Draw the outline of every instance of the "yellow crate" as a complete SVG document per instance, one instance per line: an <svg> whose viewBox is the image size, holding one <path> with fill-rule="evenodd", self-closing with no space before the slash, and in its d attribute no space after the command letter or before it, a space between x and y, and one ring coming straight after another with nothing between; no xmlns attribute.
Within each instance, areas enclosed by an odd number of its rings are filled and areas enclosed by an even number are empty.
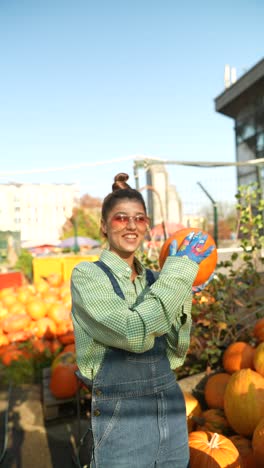
<svg viewBox="0 0 264 468"><path fill-rule="evenodd" d="M66 281L70 279L73 268L79 263L84 261L89 262L93 262L98 260L100 256L96 255L89 255L83 256L75 255L73 256L69 256L65 257L62 259L63 265L63 275L64 281Z"/></svg>
<svg viewBox="0 0 264 468"><path fill-rule="evenodd" d="M99 255L88 255L84 256L76 255L71 256L59 257L37 257L33 259L33 272L34 282L38 282L42 277L46 277L50 275L55 273L61 275L61 276L65 282L70 279L73 268L79 263L85 261L93 262L99 259Z"/></svg>
<svg viewBox="0 0 264 468"><path fill-rule="evenodd" d="M35 257L33 260L33 274L34 282L38 282L41 278L42 277L46 277L50 275L51 274L57 274L61 275L62 278L63 276L63 269L62 258L60 257Z"/></svg>

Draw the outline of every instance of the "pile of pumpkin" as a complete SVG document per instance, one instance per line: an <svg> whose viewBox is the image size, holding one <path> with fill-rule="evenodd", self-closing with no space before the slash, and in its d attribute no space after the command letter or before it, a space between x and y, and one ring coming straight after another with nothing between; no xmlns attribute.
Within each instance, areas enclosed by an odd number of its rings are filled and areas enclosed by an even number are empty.
<svg viewBox="0 0 264 468"><path fill-rule="evenodd" d="M0 290L0 362L5 366L10 366L15 361L32 358L37 359L43 354L55 355L62 350L64 346L74 342L73 328L70 315L71 311L71 298L69 282L63 282L59 275L53 274L33 284L26 284L22 286L14 288L7 288Z"/></svg>
<svg viewBox="0 0 264 468"><path fill-rule="evenodd" d="M223 354L222 361L222 369L218 372L209 374L205 379L202 391L197 394L184 391L186 406L191 462L191 468L200 468L204 467L211 468L221 467L246 468L264 468L264 319L258 320L254 328L254 335L258 341L254 346L244 342L236 342L229 345Z"/></svg>

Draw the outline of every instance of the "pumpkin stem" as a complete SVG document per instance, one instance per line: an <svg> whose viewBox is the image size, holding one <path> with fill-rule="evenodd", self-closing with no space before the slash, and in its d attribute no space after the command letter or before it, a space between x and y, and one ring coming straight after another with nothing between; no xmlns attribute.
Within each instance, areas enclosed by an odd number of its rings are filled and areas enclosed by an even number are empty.
<svg viewBox="0 0 264 468"><path fill-rule="evenodd" d="M209 443L209 445L210 449L217 448L218 448L219 433L218 435L218 433L214 433Z"/></svg>

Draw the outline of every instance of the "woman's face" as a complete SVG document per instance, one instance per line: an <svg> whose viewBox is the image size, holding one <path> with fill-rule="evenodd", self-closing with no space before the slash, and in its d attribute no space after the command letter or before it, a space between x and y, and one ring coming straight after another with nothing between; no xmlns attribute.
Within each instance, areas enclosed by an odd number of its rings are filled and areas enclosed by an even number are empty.
<svg viewBox="0 0 264 468"><path fill-rule="evenodd" d="M107 237L110 251L114 252L122 258L127 259L134 256L134 252L138 249L144 238L149 222L142 205L139 201L135 200L125 199L117 203L113 209L109 213L106 220L102 220L101 227L102 231Z"/></svg>

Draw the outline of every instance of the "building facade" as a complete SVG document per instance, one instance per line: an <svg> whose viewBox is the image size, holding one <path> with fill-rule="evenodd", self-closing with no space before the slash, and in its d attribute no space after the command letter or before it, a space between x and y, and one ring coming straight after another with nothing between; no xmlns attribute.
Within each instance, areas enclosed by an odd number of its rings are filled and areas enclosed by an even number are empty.
<svg viewBox="0 0 264 468"><path fill-rule="evenodd" d="M72 210L79 198L79 190L76 184L30 184L9 183L5 184L0 184L0 231L20 232L21 247L45 244L57 244L61 233L61 229L67 218L72 215Z"/></svg>
<svg viewBox="0 0 264 468"><path fill-rule="evenodd" d="M236 161L241 162L257 160L264 158L264 58L252 68L245 73L242 77L232 84L220 95L215 100L215 107L216 111L234 119L235 140L236 154ZM252 182L257 182L264 192L264 164L252 164L237 166L237 185L246 185Z"/></svg>
<svg viewBox="0 0 264 468"><path fill-rule="evenodd" d="M146 176L147 184L150 188L147 193L147 198L148 212L151 218L153 227L154 226L163 222L180 223L182 222L182 203L174 185L169 184L169 179L167 171L163 164L151 164L146 171Z"/></svg>

